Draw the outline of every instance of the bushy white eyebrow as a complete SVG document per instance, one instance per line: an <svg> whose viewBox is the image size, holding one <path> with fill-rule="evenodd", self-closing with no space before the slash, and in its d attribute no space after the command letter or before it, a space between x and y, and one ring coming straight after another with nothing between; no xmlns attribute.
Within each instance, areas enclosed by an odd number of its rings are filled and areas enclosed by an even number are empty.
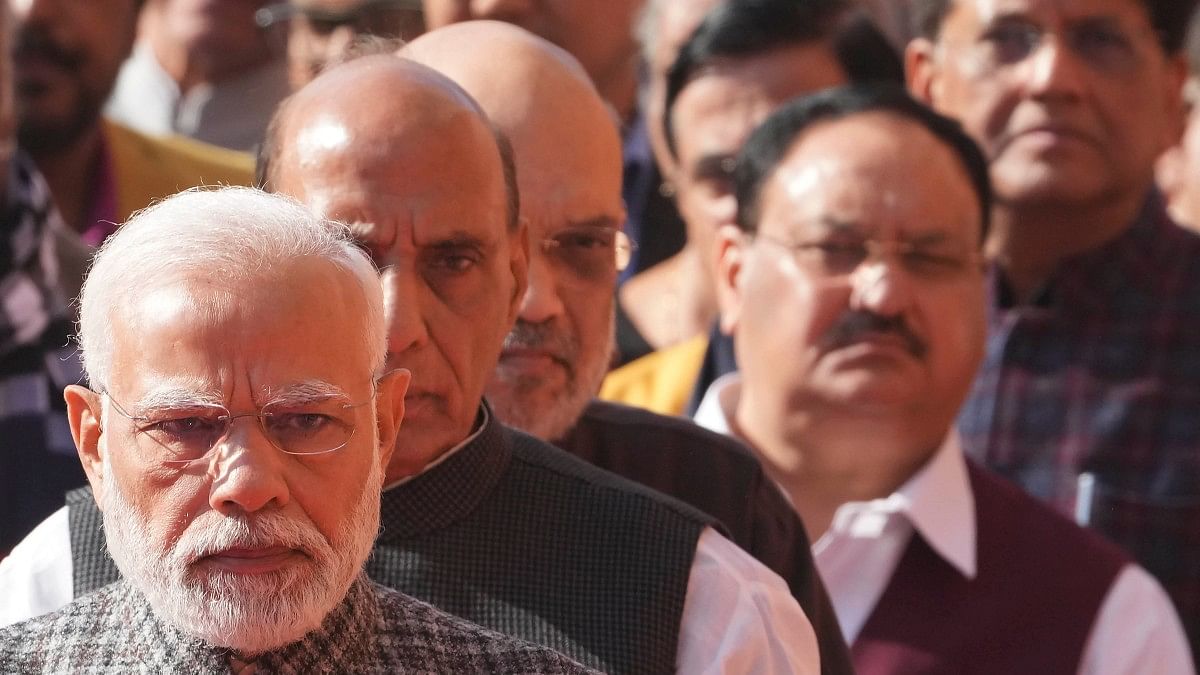
<svg viewBox="0 0 1200 675"><path fill-rule="evenodd" d="M216 392L207 392L175 386L153 390L131 405L130 415L143 416L148 412L161 410L203 406L223 405L222 396Z"/></svg>
<svg viewBox="0 0 1200 675"><path fill-rule="evenodd" d="M300 382L277 389L266 388L263 393L261 405L301 405L326 402L339 399L347 403L351 403L350 397L342 388L327 382L313 379Z"/></svg>

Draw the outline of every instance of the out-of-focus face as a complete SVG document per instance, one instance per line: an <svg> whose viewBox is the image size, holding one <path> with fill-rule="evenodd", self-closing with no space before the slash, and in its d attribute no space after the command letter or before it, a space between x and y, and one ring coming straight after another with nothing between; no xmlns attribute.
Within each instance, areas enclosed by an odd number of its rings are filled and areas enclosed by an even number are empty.
<svg viewBox="0 0 1200 675"><path fill-rule="evenodd" d="M574 423L595 394L611 361L613 345L613 294L617 273L617 247L622 244L621 159L619 139L614 124L597 105L587 108L596 114L586 115L568 105L561 114L548 111L534 123L512 135L516 153L522 215L528 225L530 248L529 281L513 331L509 334L486 394L503 421L549 441L561 437Z"/></svg>
<svg viewBox="0 0 1200 675"><path fill-rule="evenodd" d="M106 393L96 394L74 386L68 394L74 430L104 517L109 549L127 579L147 596L156 612L181 629L212 644L251 654L283 646L319 626L360 572L378 530L378 491L401 411L393 406L403 396L406 374L387 375L375 386L374 364L363 337L367 303L356 277L325 260L296 260L252 279L230 280L211 275L182 276L141 293L116 311L111 382ZM90 462L85 446L99 452L99 461ZM223 406L233 418L224 421L214 406Z"/></svg>
<svg viewBox="0 0 1200 675"><path fill-rule="evenodd" d="M605 83L626 76L636 65L637 49L633 34L633 21L645 0L424 0L426 23L430 30L453 23L477 19L491 19L516 24L570 52L582 64L597 86L604 90Z"/></svg>
<svg viewBox="0 0 1200 675"><path fill-rule="evenodd" d="M496 364L504 337L512 326L525 282L525 258L519 235L508 231L505 190L499 153L491 132L473 110L439 103L422 113L406 110L382 98L374 108L357 98L345 101L346 110L333 114L299 112L287 125L276 175L276 191L298 198L322 216L350 223L355 235L380 267L389 329L388 367L409 369L413 375L406 401L406 414L389 478L397 478L419 470L425 462L462 441L471 433L485 385Z"/></svg>
<svg viewBox="0 0 1200 675"><path fill-rule="evenodd" d="M137 19L136 0L90 0L86 2L63 2L56 0L8 0L17 23L14 57L17 111L21 146L36 154L69 147L98 122L101 110L115 82L119 68L131 49Z"/></svg>
<svg viewBox="0 0 1200 675"><path fill-rule="evenodd" d="M666 144L663 122L668 71L677 57L679 50L710 10L719 4L720 0L659 0L656 32L652 55L647 59L646 88L643 103L648 135L657 163L665 176L673 174L674 160Z"/></svg>
<svg viewBox="0 0 1200 675"><path fill-rule="evenodd" d="M1168 200L1173 215L1182 224L1190 228L1200 230L1200 108L1193 100L1180 144L1168 150L1158 165L1159 184ZM1200 82L1194 79L1188 85L1195 91L1200 91Z"/></svg>
<svg viewBox="0 0 1200 675"><path fill-rule="evenodd" d="M762 187L758 233L746 237L732 225L722 229L720 248L724 322L735 333L738 362L744 379L744 401L807 416L876 417L902 421L933 448L944 435L969 387L983 352L985 327L979 205L966 173L952 152L917 124L880 113L866 113L818 125L804 133Z"/></svg>
<svg viewBox="0 0 1200 675"><path fill-rule="evenodd" d="M751 131L774 110L791 98L845 83L846 77L831 50L821 42L783 48L745 59L731 59L705 71L684 87L671 110L678 161L674 178L677 206L686 224L689 242L695 242L709 261L713 238L719 226L734 222L736 206L731 183L732 169L737 155Z"/></svg>
<svg viewBox="0 0 1200 675"><path fill-rule="evenodd" d="M329 63L344 55L355 39L361 36L375 36L388 39L412 40L424 31L424 21L418 0L292 0L296 12L288 23L288 43L289 77L293 88L298 88L310 81Z"/></svg>
<svg viewBox="0 0 1200 675"><path fill-rule="evenodd" d="M1096 205L1139 198L1151 185L1155 160L1173 141L1184 69L1182 58L1168 58L1161 49L1142 0L954 0L935 45L919 39L909 47L909 84L938 110L960 120L988 156L999 203L1019 206L1062 205Z"/></svg>

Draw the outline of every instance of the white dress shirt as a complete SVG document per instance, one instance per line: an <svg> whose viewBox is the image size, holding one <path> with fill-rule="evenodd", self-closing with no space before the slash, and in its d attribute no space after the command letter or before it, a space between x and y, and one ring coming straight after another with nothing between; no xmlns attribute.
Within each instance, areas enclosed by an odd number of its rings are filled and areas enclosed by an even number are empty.
<svg viewBox="0 0 1200 675"><path fill-rule="evenodd" d="M951 431L931 460L891 495L867 502L849 502L838 507L829 529L812 545L815 563L828 591L845 639L853 644L885 590L915 530L919 533L936 553L967 578L976 576L976 533L975 504L966 465L956 432ZM1130 564L1121 570L1106 595L1088 639L1079 672L1086 675L1133 674L1187 675L1194 672L1187 640L1171 601L1157 581L1138 565ZM731 422L740 396L741 376L735 373L718 378L706 393L695 415L695 422L716 432L733 435Z"/></svg>
<svg viewBox="0 0 1200 675"><path fill-rule="evenodd" d="M698 541L683 606L676 663L678 672L687 674L752 673L768 675L819 674L819 649L814 631L783 579L709 527L704 529ZM73 600L73 576L68 514L64 506L40 524L0 564L0 627L59 609ZM475 434L422 470L428 470L462 448ZM388 489L407 481L393 482Z"/></svg>

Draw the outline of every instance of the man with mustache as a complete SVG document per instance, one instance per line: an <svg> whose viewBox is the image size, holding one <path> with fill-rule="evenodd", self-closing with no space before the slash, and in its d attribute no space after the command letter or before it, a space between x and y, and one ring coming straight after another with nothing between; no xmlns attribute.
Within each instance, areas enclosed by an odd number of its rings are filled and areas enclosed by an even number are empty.
<svg viewBox="0 0 1200 675"><path fill-rule="evenodd" d="M651 121L662 128L662 143L671 163L665 167L675 188L675 200L687 225L687 243L682 252L624 284L618 295L618 341L640 332L659 350L613 371L604 382L599 397L671 415L691 414L707 387L716 377L736 368L729 339L716 328L716 305L712 241L718 226L732 222L733 208L729 171L739 148L752 129L773 110L793 97L849 82L902 81L900 56L862 12L844 0L726 0L709 12L679 48L667 72L654 75L662 102L647 109L659 115Z"/></svg>
<svg viewBox="0 0 1200 675"><path fill-rule="evenodd" d="M373 579L483 625L553 648L609 672L706 672L717 669L788 673L817 673L818 652L812 628L782 580L718 533L710 516L573 458L557 448L501 425L482 396L526 286L527 234L521 221L511 149L472 98L450 80L427 67L388 54L363 57L327 71L286 101L273 123L259 163L262 179L271 189L295 196L324 216L351 223L357 242L373 256L380 269L387 315L389 365L418 372L405 395L405 421L385 474L381 531L367 569ZM94 535L99 514L90 495L74 494L64 509L42 523L0 567L0 620L34 616L119 579L119 573Z"/></svg>
<svg viewBox="0 0 1200 675"><path fill-rule="evenodd" d="M983 365L959 419L967 452L1065 513L1072 513L1123 547L1160 579L1179 608L1195 650L1200 650L1200 426L1196 413L1200 390L1200 237L1173 223L1154 184L1154 163L1178 139L1181 128L1181 91L1188 71L1182 45L1196 0L920 0L914 4L922 35L909 45L906 58L910 90L934 108L959 121L985 151L997 197L986 252L994 262L989 285L989 342Z"/></svg>
<svg viewBox="0 0 1200 675"><path fill-rule="evenodd" d="M118 71L131 50L140 0L97 0L85 2L61 2L57 0L5 0L16 17L13 49L19 143L31 154L45 178L66 225L56 233L61 284L68 299L76 296L93 248L138 209L182 189L203 184L249 184L252 179L252 160L246 155L176 137L151 137L105 119L101 111L114 86Z"/></svg>
<svg viewBox="0 0 1200 675"><path fill-rule="evenodd" d="M384 370L386 342L383 299L374 267L342 226L321 220L291 201L244 188L182 193L138 214L102 248L83 288L79 337L89 386L71 385L65 392L74 440L103 515L103 537L124 579L47 616L0 630L0 670L7 672L80 672L88 670L179 672L587 672L555 652L481 629L369 581L362 570L379 526L378 494L402 417L409 372Z"/></svg>
<svg viewBox="0 0 1200 675"><path fill-rule="evenodd" d="M723 522L732 540L784 578L818 633L822 673L850 673L849 658L828 599L813 568L804 530L796 515L741 444L685 421L593 399L613 351L613 291L621 264L628 261L629 248L622 227L620 142L616 122L578 62L563 50L519 28L495 21L470 21L437 29L406 45L399 54L439 70L470 93L512 144L520 196L520 212L530 237L528 284L485 393L502 422L546 440L597 466L680 499Z"/></svg>
<svg viewBox="0 0 1200 675"><path fill-rule="evenodd" d="M991 195L984 156L956 124L912 100L900 86L842 88L791 103L769 117L743 147L734 176L738 223L721 228L717 244L722 323L734 336L740 371L714 382L695 417L705 425L749 442L804 521L858 673L1191 673L1187 644L1168 598L1152 577L1109 544L963 458L953 421L985 350L985 288L981 246L990 214Z"/></svg>

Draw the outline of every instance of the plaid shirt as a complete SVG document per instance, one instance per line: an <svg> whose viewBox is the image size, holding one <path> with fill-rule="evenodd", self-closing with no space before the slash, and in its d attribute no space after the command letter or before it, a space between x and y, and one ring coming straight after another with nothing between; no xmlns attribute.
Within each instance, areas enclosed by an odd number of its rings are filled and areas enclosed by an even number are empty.
<svg viewBox="0 0 1200 675"><path fill-rule="evenodd" d="M1188 630L1194 653L1200 643L1200 238L1171 222L1158 196L1153 194L1126 233L1097 249L1064 262L1033 304L1014 306L999 275L995 273L989 313L990 332L984 364L958 420L967 453L1120 544L1161 581L1174 600Z"/></svg>
<svg viewBox="0 0 1200 675"><path fill-rule="evenodd" d="M69 337L70 322L57 277L54 246L56 229L65 227L53 206L49 190L30 159L18 151L9 165L7 190L0 218L0 558L30 530L62 504L64 492L84 483L85 478L68 428L62 394L64 386L81 381L82 371L75 346Z"/></svg>

